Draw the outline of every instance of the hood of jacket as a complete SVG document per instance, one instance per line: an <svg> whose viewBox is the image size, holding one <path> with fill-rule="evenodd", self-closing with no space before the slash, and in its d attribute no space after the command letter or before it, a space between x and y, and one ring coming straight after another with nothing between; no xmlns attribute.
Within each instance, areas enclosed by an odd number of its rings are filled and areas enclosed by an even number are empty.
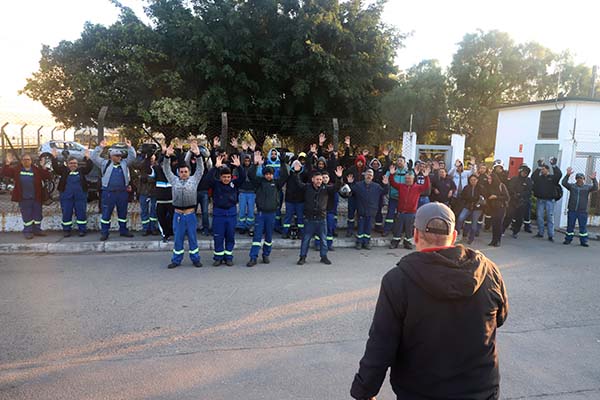
<svg viewBox="0 0 600 400"><path fill-rule="evenodd" d="M327 166L327 159L325 157L321 156L317 159L316 167L317 169L319 168L318 165L319 162L323 162L325 167L324 167L326 170Z"/></svg>
<svg viewBox="0 0 600 400"><path fill-rule="evenodd" d="M484 280L490 267L490 261L481 253L457 244L457 246L432 252L414 252L401 259L398 265L412 281L432 296L439 299L456 299L469 297L477 292Z"/></svg>
<svg viewBox="0 0 600 400"><path fill-rule="evenodd" d="M358 170L359 168L359 172L367 168L366 159L364 155L361 154L357 156L355 160L355 165ZM358 167L358 162L361 161L362 161L363 165L362 169Z"/></svg>
<svg viewBox="0 0 600 400"><path fill-rule="evenodd" d="M377 158L373 158L370 162L369 164L369 168L374 169L372 170L377 171L381 169L382 167L382 163ZM374 166L374 163L378 163L379 166L377 167Z"/></svg>
<svg viewBox="0 0 600 400"><path fill-rule="evenodd" d="M280 162L280 155L279 151L275 148L271 148L267 154L267 156L265 162L265 164L279 164ZM271 157L272 150L276 152L277 156L276 160L272 160Z"/></svg>

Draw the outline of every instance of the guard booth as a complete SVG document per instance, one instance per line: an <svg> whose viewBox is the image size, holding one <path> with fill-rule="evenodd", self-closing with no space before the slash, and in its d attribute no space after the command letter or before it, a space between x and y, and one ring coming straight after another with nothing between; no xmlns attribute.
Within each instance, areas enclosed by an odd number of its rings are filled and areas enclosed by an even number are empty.
<svg viewBox="0 0 600 400"><path fill-rule="evenodd" d="M417 159L421 160L444 161L447 166L449 167L453 165L452 156L452 146L448 145L417 145L416 148Z"/></svg>
<svg viewBox="0 0 600 400"><path fill-rule="evenodd" d="M413 161L420 160L429 160L444 161L448 169L453 167L455 160L459 160L463 161L464 157L465 139L465 135L451 134L451 145L439 145L417 144L417 136L415 132L404 132L403 137L403 143L402 154L407 160L412 159Z"/></svg>

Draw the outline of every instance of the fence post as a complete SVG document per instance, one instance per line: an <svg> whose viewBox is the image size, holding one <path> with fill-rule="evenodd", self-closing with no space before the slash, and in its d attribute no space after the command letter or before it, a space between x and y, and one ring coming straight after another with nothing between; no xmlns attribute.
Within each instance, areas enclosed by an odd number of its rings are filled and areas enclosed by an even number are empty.
<svg viewBox="0 0 600 400"><path fill-rule="evenodd" d="M73 136L73 140L74 142L78 141L76 139L76 135L77 133L80 129L76 127L74 129Z"/></svg>
<svg viewBox="0 0 600 400"><path fill-rule="evenodd" d="M21 128L20 131L21 149L21 154L23 155L25 151L24 150L24 130L27 125L28 124L24 124Z"/></svg>
<svg viewBox="0 0 600 400"><path fill-rule="evenodd" d="M58 127L54 127L51 131L51 140L54 140L54 132L57 128Z"/></svg>
<svg viewBox="0 0 600 400"><path fill-rule="evenodd" d="M40 128L38 128L37 133L37 144L38 150L41 145L41 141L40 137L41 133L40 133L44 126L40 126Z"/></svg>
<svg viewBox="0 0 600 400"><path fill-rule="evenodd" d="M2 155L4 158L6 154L5 141L5 134L6 136L5 128L9 123L10 122L5 122L7 123L3 124L0 130L1 132L1 143Z"/></svg>
<svg viewBox="0 0 600 400"><path fill-rule="evenodd" d="M339 151L339 125L337 117L332 119L333 127L333 143L334 151Z"/></svg>
<svg viewBox="0 0 600 400"><path fill-rule="evenodd" d="M226 149L228 144L228 122L227 113L222 111L221 116L222 124L220 137L221 143L223 149Z"/></svg>
<svg viewBox="0 0 600 400"><path fill-rule="evenodd" d="M71 128L65 128L63 132L63 141L66 141L66 132Z"/></svg>
<svg viewBox="0 0 600 400"><path fill-rule="evenodd" d="M102 142L104 139L104 125L106 114L107 114L108 106L102 106L99 112L98 117L98 121L97 125L98 131L98 143Z"/></svg>

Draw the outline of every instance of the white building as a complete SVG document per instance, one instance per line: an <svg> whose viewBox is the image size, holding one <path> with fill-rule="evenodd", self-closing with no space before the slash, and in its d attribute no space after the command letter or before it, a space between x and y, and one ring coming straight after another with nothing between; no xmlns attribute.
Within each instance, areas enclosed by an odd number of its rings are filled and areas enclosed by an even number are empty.
<svg viewBox="0 0 600 400"><path fill-rule="evenodd" d="M558 165L563 172L569 167L588 176L594 171L600 171L600 99L582 98L566 98L502 106L499 109L494 158L503 160L511 175L515 175L520 164L525 162L534 170L539 159L547 160L553 156L557 157ZM600 225L600 196L597 192L592 197L590 217L590 225ZM566 207L568 196L567 192L557 206L555 225L566 226Z"/></svg>

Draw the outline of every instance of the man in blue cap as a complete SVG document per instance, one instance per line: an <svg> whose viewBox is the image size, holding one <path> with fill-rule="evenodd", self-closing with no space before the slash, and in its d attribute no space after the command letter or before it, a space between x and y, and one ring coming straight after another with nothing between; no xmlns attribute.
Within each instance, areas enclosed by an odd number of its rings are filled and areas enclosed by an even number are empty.
<svg viewBox="0 0 600 400"><path fill-rule="evenodd" d="M571 243L574 237L575 222L579 222L579 234L581 246L588 247L588 234L587 230L588 214L587 210L588 206L589 194L598 190L598 183L596 179L596 171L590 177L592 184L585 184L585 175L582 173L577 173L575 177L576 183L574 184L568 182L569 178L573 173L573 169L569 167L561 183L570 193L568 205L568 215L567 230L563 244L567 245Z"/></svg>

